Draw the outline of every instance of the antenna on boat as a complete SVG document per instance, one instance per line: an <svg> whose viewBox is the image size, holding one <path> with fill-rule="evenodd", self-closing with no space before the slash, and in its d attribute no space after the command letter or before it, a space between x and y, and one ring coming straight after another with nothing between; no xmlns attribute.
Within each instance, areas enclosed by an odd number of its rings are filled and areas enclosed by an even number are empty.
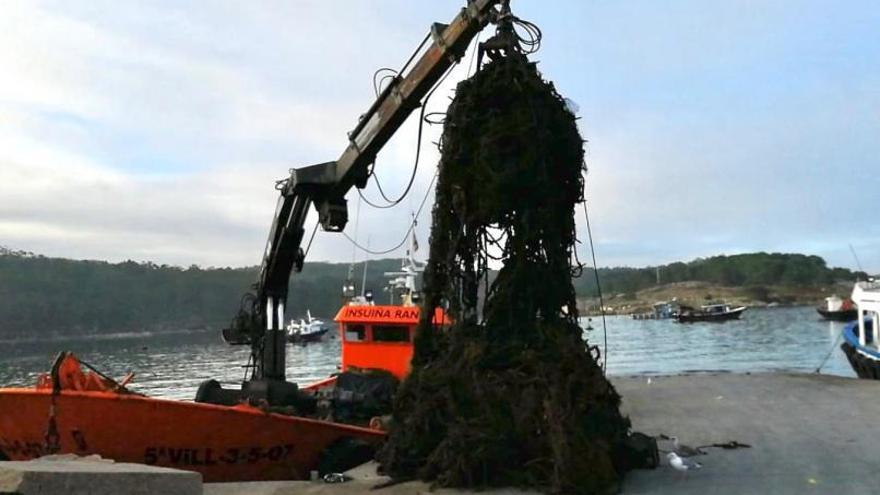
<svg viewBox="0 0 880 495"><path fill-rule="evenodd" d="M396 277L389 281L386 290L390 292L392 304L396 295L396 290L402 291L401 295L402 299L402 304L405 306L415 305L418 301L419 295L416 286L416 279L419 273L424 272L424 265L415 260L414 254L418 249L418 243L415 232L416 219L413 213L412 227L408 235L410 238L410 245L401 261L401 267L400 271L383 273L387 277Z"/></svg>
<svg viewBox="0 0 880 495"><path fill-rule="evenodd" d="M365 256L363 269L362 278L361 296L364 297L366 289L366 278L368 261L368 257ZM367 241L367 247L369 250L370 242L370 236L368 236Z"/></svg>
<svg viewBox="0 0 880 495"><path fill-rule="evenodd" d="M862 267L862 266L858 257L851 243L849 244L848 245L850 250L856 262L856 264L860 272L865 273L866 273Z"/></svg>

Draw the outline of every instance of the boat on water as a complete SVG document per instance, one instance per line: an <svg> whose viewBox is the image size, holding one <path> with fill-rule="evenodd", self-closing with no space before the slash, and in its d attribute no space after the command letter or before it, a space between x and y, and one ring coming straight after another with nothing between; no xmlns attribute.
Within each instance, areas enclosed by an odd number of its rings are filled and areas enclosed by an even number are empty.
<svg viewBox="0 0 880 495"><path fill-rule="evenodd" d="M384 276L390 279L385 291L389 293L390 305L376 305L371 291L365 291L364 296L347 297L348 301L340 309L334 319L338 323L341 340L341 368L344 373L364 369L385 369L401 381L408 373L414 349L414 338L421 314L419 305L420 293L417 289L417 278L425 267L414 259L413 254L417 247L414 233L411 233L411 247L401 261L401 270L393 272L385 272ZM451 321L444 311L438 308L432 318L433 328L438 331L450 325Z"/></svg>
<svg viewBox="0 0 880 495"><path fill-rule="evenodd" d="M856 320L858 313L857 308L851 299L842 299L836 295L825 298L825 307L820 307L816 308L818 313L824 318L828 320L846 322Z"/></svg>
<svg viewBox="0 0 880 495"><path fill-rule="evenodd" d="M653 306L654 314L656 319L665 319L676 318L681 311L681 305L675 298L670 301L664 301L656 302Z"/></svg>
<svg viewBox="0 0 880 495"><path fill-rule="evenodd" d="M288 177L275 183L279 196L256 281L242 298L239 310L222 336L231 345L250 345L250 355L241 384L224 386L214 379L202 382L193 403L147 397L129 389L131 376L117 382L77 359L69 353L60 353L50 369L33 387L0 388L0 459L27 460L47 454L97 454L116 461L151 464L200 472L205 482L308 479L312 471L329 472L344 470L372 457L375 447L386 438L378 418L389 413L399 375L407 372L414 330L419 315L417 307L354 305L341 318L341 331L356 334L347 349L364 349L364 355L348 354L343 372L304 387L287 380L285 309L289 296L291 275L302 270L312 240L303 248L304 226L312 211L318 212L318 224L327 232L343 232L349 217L345 197L353 187L364 188L377 154L414 109L418 107L477 34L490 23L509 25L511 16L501 16L495 0L470 0L449 24L432 24L430 38L422 43L397 76L381 92L349 135L340 159L293 168ZM447 321L442 311L431 316L436 329Z"/></svg>
<svg viewBox="0 0 880 495"><path fill-rule="evenodd" d="M843 341L841 347L851 366L859 378L874 379L880 379L880 339L877 334L877 323L880 319L880 282L871 280L856 283L851 296L852 300L858 307L856 320L846 324L843 330Z"/></svg>
<svg viewBox="0 0 880 495"><path fill-rule="evenodd" d="M27 460L50 454L100 455L113 460L198 471L206 482L307 479L311 471L334 472L370 459L385 436L381 416L388 414L397 383L407 375L413 353L413 341L420 316L414 293L408 291L399 305L375 305L372 300L356 298L341 308L335 318L341 338L341 373L302 388L288 391L295 406L280 408L244 400L212 379L202 384L194 402L158 399L130 391L131 376L117 382L93 369L83 371L81 362L71 353L61 353L49 373L41 376L34 388L0 388L0 460ZM432 319L439 328L451 322L440 308Z"/></svg>
<svg viewBox="0 0 880 495"><path fill-rule="evenodd" d="M323 320L312 317L311 313L307 310L307 319L291 320L286 328L288 342L298 344L306 344L321 341L323 337L327 334L330 328Z"/></svg>
<svg viewBox="0 0 880 495"><path fill-rule="evenodd" d="M717 303L702 306L697 310L689 306L682 306L676 320L681 323L702 322L722 322L730 320L739 319L743 313L748 308L745 306L740 306L734 307L725 303Z"/></svg>
<svg viewBox="0 0 880 495"><path fill-rule="evenodd" d="M408 254L400 272L389 272L392 304L376 305L370 291L346 301L335 317L341 339L341 372L302 388L293 386L279 392L287 395L284 401L291 406L275 407L264 401L247 400L243 391L223 388L215 379L201 384L194 402L160 399L139 394L129 388L133 374L117 382L67 352L60 353L49 373L42 375L33 388L0 388L0 460L26 460L50 454L98 455L121 462L133 462L200 472L206 482L307 479L313 469L322 474L339 471L371 459L376 448L385 438L383 417L389 413L397 383L409 373L415 333L420 317L416 279L422 267ZM438 308L432 320L438 330L450 324L449 317ZM321 321L308 315L313 328Z"/></svg>
<svg viewBox="0 0 880 495"><path fill-rule="evenodd" d="M652 305L652 312L633 313L631 318L638 320L653 320L677 318L677 317L681 310L681 304L674 298L670 301L661 301L657 302Z"/></svg>
<svg viewBox="0 0 880 495"><path fill-rule="evenodd" d="M73 354L61 352L49 372L41 376L33 388L0 388L0 459L27 460L50 454L98 455L119 462L140 463L200 472L205 482L306 479L312 470L334 470L332 463L341 450L370 450L384 440L385 432L367 427L321 419L322 397L332 397L335 379L317 383L296 391L302 409L296 413L245 402L228 405L160 399L146 396L129 389L132 374L118 382L92 369L84 371L83 365Z"/></svg>

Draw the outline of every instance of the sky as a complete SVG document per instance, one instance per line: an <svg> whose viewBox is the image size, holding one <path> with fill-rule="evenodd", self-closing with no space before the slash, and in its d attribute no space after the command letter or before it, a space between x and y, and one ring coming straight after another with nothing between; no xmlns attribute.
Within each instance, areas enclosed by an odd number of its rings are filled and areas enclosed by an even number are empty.
<svg viewBox="0 0 880 495"><path fill-rule="evenodd" d="M290 168L338 159L347 142L346 135L374 100L372 75L379 67L401 67L434 22L450 22L465 0L215 1L4 1L0 26L0 245L52 256L119 261L129 259L187 266L245 266L259 264L277 200L274 182L287 176ZM871 1L749 0L640 1L512 0L513 13L542 27L542 50L532 56L544 76L578 106L589 170L586 193L599 266L643 266L716 255L759 251L807 253L824 257L830 265L857 268L850 245L866 271L880 273L880 3ZM429 186L439 156L434 145L443 129L426 124L420 165L411 193L396 209L374 210L349 193L350 220L346 233L376 251L399 244L423 197L428 196L415 233L426 247L433 196ZM411 173L416 146L417 115L410 118L379 155L375 171L389 197L402 191ZM308 259L345 262L365 258L342 235L318 231ZM470 51L427 105L427 111L444 111L456 83L472 72ZM581 259L589 254L583 216L578 216ZM372 180L363 195L378 202Z"/></svg>

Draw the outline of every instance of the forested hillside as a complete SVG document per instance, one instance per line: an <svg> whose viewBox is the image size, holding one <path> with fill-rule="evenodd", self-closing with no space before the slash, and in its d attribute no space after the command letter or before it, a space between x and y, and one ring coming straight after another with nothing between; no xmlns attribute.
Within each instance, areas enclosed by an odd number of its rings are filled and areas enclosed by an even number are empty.
<svg viewBox="0 0 880 495"><path fill-rule="evenodd" d="M116 263L50 258L25 253L4 251L0 255L0 338L33 337L40 335L86 334L208 327L220 328L235 315L241 297L256 279L258 268L216 268L182 267L131 262ZM303 271L291 278L288 317L300 317L309 308L314 315L333 317L340 306L342 286L349 269L349 264L306 263ZM369 261L366 284L384 301L385 271L399 270L400 260ZM356 285L360 288L363 263L354 266Z"/></svg>
<svg viewBox="0 0 880 495"><path fill-rule="evenodd" d="M256 278L257 268L189 268L133 262L114 263L53 258L0 249L0 338L35 338L42 335L94 334L150 330L155 331L205 327L219 328L230 320L237 310L240 298ZM797 254L753 254L720 256L659 266L661 284L684 281L703 281L726 286L812 285L855 280L858 274L845 269L828 268L822 258ZM288 317L300 317L308 308L317 316L332 317L339 308L342 285L348 274L349 264L312 262L292 278L288 312ZM600 268L599 273L605 294L628 293L655 286L657 282L657 267L641 268ZM401 264L397 259L369 261L366 286L374 291L378 301L386 301L384 272L398 270ZM574 282L580 296L595 296L595 281L591 268ZM359 288L363 264L354 266L354 277Z"/></svg>
<svg viewBox="0 0 880 495"><path fill-rule="evenodd" d="M855 281L860 274L843 268L829 268L821 257L800 254L766 253L762 252L727 256L722 255L685 262L678 262L656 267L635 268L623 267L598 269L603 292L607 294L630 293L657 285L658 273L661 284L690 281L701 281L723 286L738 287L753 287L777 285L817 285L828 284L838 281ZM574 282L579 295L593 297L597 294L594 273L590 267Z"/></svg>

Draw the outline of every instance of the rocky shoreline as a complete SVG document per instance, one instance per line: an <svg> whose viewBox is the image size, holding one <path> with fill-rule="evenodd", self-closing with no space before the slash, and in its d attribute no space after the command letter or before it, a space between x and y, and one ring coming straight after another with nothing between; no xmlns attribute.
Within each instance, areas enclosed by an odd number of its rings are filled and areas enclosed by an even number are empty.
<svg viewBox="0 0 880 495"><path fill-rule="evenodd" d="M632 293L604 294L605 314L629 314L651 312L655 302L676 300L684 304L697 307L711 302L722 301L732 304L753 307L795 306L818 306L823 302L824 298L835 294L841 297L847 297L852 289L852 283L840 282L833 284L810 286L772 285L730 287L704 282L693 281L665 284ZM599 298L578 298L578 309L585 315L600 314Z"/></svg>

